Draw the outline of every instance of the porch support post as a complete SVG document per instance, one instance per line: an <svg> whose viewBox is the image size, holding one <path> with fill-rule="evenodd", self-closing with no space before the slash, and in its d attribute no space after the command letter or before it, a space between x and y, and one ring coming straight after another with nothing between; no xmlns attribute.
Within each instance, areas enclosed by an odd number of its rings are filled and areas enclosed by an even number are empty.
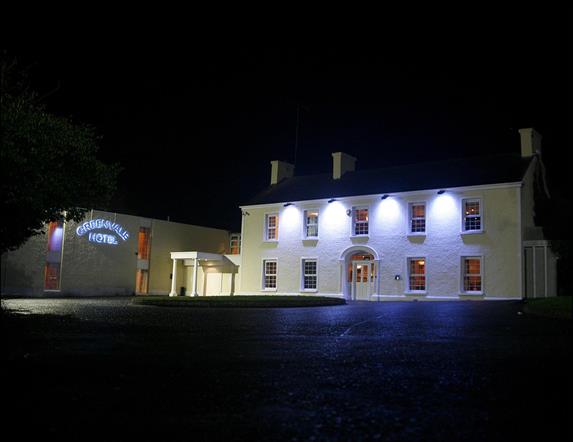
<svg viewBox="0 0 573 442"><path fill-rule="evenodd" d="M171 290L169 294L170 298L171 297L177 296L176 288L177 274L177 259L173 259L172 279L171 286Z"/></svg>
<svg viewBox="0 0 573 442"><path fill-rule="evenodd" d="M191 296L198 296L197 289L197 280L198 264L198 260L196 257L194 260L194 270L192 284L192 291Z"/></svg>

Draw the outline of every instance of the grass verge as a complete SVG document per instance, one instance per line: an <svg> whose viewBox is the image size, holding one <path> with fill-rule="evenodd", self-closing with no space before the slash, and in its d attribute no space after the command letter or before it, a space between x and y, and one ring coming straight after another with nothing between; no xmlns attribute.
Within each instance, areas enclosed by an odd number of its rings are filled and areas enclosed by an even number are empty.
<svg viewBox="0 0 573 442"><path fill-rule="evenodd" d="M343 305L347 303L344 299L338 298L315 296L279 296L271 295L249 296L200 296L196 297L182 296L173 297L141 295L134 297L132 303L138 305L149 305L167 307L232 308L266 308L289 307L303 307L326 306Z"/></svg>
<svg viewBox="0 0 573 442"><path fill-rule="evenodd" d="M573 296L559 296L558 297L554 297L535 299L529 299L525 301L524 308L524 312L529 314L547 317L566 319L572 320L573 304Z"/></svg>

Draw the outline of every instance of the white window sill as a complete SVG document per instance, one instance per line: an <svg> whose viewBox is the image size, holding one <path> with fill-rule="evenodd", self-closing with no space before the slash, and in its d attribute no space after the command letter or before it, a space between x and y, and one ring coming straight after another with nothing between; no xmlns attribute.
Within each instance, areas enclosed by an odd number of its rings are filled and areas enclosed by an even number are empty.
<svg viewBox="0 0 573 442"><path fill-rule="evenodd" d="M303 289L299 291L302 293L317 293L318 291L318 289Z"/></svg>
<svg viewBox="0 0 573 442"><path fill-rule="evenodd" d="M319 237L303 237L302 240L305 241L318 241L319 239Z"/></svg>
<svg viewBox="0 0 573 442"><path fill-rule="evenodd" d="M260 290L262 292L275 292L278 290L275 288L265 288Z"/></svg>
<svg viewBox="0 0 573 442"><path fill-rule="evenodd" d="M62 291L59 289L46 289L42 290L45 292L58 293Z"/></svg>
<svg viewBox="0 0 573 442"><path fill-rule="evenodd" d="M263 240L263 242L268 243L278 243L278 239L267 239Z"/></svg>
<svg viewBox="0 0 573 442"><path fill-rule="evenodd" d="M358 239L363 238L367 239L369 238L369 234L363 234L361 235L351 235L350 238L352 239L356 239L354 238Z"/></svg>
<svg viewBox="0 0 573 442"><path fill-rule="evenodd" d="M424 232L410 232L406 235L409 237L426 237L426 233Z"/></svg>
<svg viewBox="0 0 573 442"><path fill-rule="evenodd" d="M486 294L483 291L481 292L462 292L461 291L460 296L483 296Z"/></svg>
<svg viewBox="0 0 573 442"><path fill-rule="evenodd" d="M425 291L405 291L404 294L410 296L414 295L419 295L423 296L427 294L427 292Z"/></svg>
<svg viewBox="0 0 573 442"><path fill-rule="evenodd" d="M462 231L461 230L460 235L468 235L477 234L481 234L485 233L485 230L481 229L482 230L476 230Z"/></svg>

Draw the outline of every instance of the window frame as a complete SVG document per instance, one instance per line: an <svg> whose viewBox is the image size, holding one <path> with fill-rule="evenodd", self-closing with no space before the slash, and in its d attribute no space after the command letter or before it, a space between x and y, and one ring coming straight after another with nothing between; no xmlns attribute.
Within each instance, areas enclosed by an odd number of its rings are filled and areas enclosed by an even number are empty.
<svg viewBox="0 0 573 442"><path fill-rule="evenodd" d="M412 255L406 257L406 287L405 294L424 295L428 292L428 261L427 257L418 255ZM410 279L412 275L410 269L410 263L415 260L424 260L424 290L419 290L411 289L411 284ZM421 275L419 274L413 274L416 275Z"/></svg>
<svg viewBox="0 0 573 442"><path fill-rule="evenodd" d="M320 230L319 226L320 220L320 210L317 208L308 208L303 210L303 223L302 229L303 227L302 238L305 240L319 240ZM307 224L307 212L317 212L317 217L316 224ZM307 228L311 225L316 225L317 236L307 236Z"/></svg>
<svg viewBox="0 0 573 442"><path fill-rule="evenodd" d="M461 234L478 234L484 232L484 210L483 199L480 197L470 197L462 199L461 210ZM466 215L465 207L467 202L473 202L477 201L479 205L479 215ZM476 229L466 230L466 217L476 217L479 216L480 220L480 228Z"/></svg>
<svg viewBox="0 0 573 442"><path fill-rule="evenodd" d="M261 291L270 292L276 292L278 285L278 258L262 258L262 270L261 287ZM267 275L266 268L266 262L275 262L275 273ZM266 287L266 276L275 276L275 287Z"/></svg>
<svg viewBox="0 0 573 442"><path fill-rule="evenodd" d="M485 294L484 287L485 287L484 256L479 254L474 254L470 255L462 255L460 258L460 294L464 295L475 296L481 296ZM465 291L465 261L468 259L479 259L480 263L480 284L481 290L477 291Z"/></svg>
<svg viewBox="0 0 573 442"><path fill-rule="evenodd" d="M241 234L239 233L231 233L229 237L229 254L234 255L241 254ZM238 253L233 253L233 245L232 245L235 240L237 241Z"/></svg>
<svg viewBox="0 0 573 442"><path fill-rule="evenodd" d="M370 208L366 204L362 206L352 206L351 211L351 237L359 238L364 237L369 237L370 233ZM366 222L360 221L361 224L366 224L368 233L355 234L357 225L356 216L358 210L367 210L367 215L368 219Z"/></svg>
<svg viewBox="0 0 573 442"><path fill-rule="evenodd" d="M300 291L307 293L317 293L319 286L319 265L317 257L301 257L301 264L300 269L301 273L300 284ZM307 275L305 272L305 263L308 261L314 261L316 265L316 274L308 274L308 276L314 276L316 279L316 288L305 288L305 278Z"/></svg>
<svg viewBox="0 0 573 442"><path fill-rule="evenodd" d="M427 206L426 201L416 201L408 203L408 236L426 236L428 224L427 219ZM413 207L416 206L420 206L420 205L424 207L424 231L420 232L414 232L412 229L412 221L414 220L413 213Z"/></svg>
<svg viewBox="0 0 573 442"><path fill-rule="evenodd" d="M278 242L279 238L279 212L269 212L264 214L264 223L263 242ZM274 215L276 218L275 234L275 238L269 238L269 218Z"/></svg>

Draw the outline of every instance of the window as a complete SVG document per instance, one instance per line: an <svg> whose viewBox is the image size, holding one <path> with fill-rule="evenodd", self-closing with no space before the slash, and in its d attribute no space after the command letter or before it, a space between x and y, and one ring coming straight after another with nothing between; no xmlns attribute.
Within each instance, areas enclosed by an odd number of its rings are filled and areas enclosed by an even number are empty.
<svg viewBox="0 0 573 442"><path fill-rule="evenodd" d="M317 291L317 259L302 259L302 276L303 274L302 283L302 289L310 291Z"/></svg>
<svg viewBox="0 0 573 442"><path fill-rule="evenodd" d="M271 260L263 260L263 289L268 290L276 290L277 286L277 262L276 258Z"/></svg>
<svg viewBox="0 0 573 442"><path fill-rule="evenodd" d="M353 208L353 235L357 236L358 235L368 235L369 231L368 218L368 208Z"/></svg>
<svg viewBox="0 0 573 442"><path fill-rule="evenodd" d="M237 255L235 254L240 254L241 242L241 235L236 233L230 235L230 254Z"/></svg>
<svg viewBox="0 0 573 442"><path fill-rule="evenodd" d="M150 251L150 247L151 229L148 227L140 227L138 235L138 259L149 260Z"/></svg>
<svg viewBox="0 0 573 442"><path fill-rule="evenodd" d="M426 259L422 257L417 257L415 258L408 258L408 285L409 291L426 291Z"/></svg>
<svg viewBox="0 0 573 442"><path fill-rule="evenodd" d="M482 257L462 257L462 268L463 276L462 274L463 283L462 291L468 293L482 293Z"/></svg>
<svg viewBox="0 0 573 442"><path fill-rule="evenodd" d="M425 233L426 229L426 216L425 203L411 203L409 206L409 215L410 219L409 226L409 232L414 234L419 233Z"/></svg>
<svg viewBox="0 0 573 442"><path fill-rule="evenodd" d="M45 268L45 273L44 290L60 290L60 263L51 263L47 262Z"/></svg>
<svg viewBox="0 0 573 442"><path fill-rule="evenodd" d="M49 223L47 234L47 245L46 260L44 272L44 290L49 290L60 291L60 286L61 260L64 232L64 225L63 221L54 221Z"/></svg>
<svg viewBox="0 0 573 442"><path fill-rule="evenodd" d="M318 238L318 214L319 216L318 210L304 210L304 238Z"/></svg>
<svg viewBox="0 0 573 442"><path fill-rule="evenodd" d="M278 240L278 214L266 214L265 223L265 240L270 241L274 241Z"/></svg>
<svg viewBox="0 0 573 442"><path fill-rule="evenodd" d="M478 231L482 230L481 201L480 199L464 199L462 205L463 209L463 221L462 230L465 232Z"/></svg>
<svg viewBox="0 0 573 442"><path fill-rule="evenodd" d="M138 269L136 275L136 293L146 294L148 293L148 289L149 271L144 269Z"/></svg>

